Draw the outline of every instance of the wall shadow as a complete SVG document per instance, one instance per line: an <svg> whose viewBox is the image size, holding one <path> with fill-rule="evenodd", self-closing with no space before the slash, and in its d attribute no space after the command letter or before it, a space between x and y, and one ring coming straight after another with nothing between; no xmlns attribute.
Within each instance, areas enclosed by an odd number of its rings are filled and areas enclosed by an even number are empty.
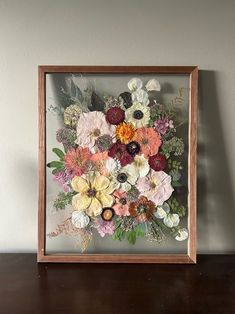
<svg viewBox="0 0 235 314"><path fill-rule="evenodd" d="M219 72L202 70L199 73L199 114L198 137L198 193L197 197L198 205L198 231L199 251L210 253L216 252L231 253L234 249L235 235L234 231L235 207L235 202L232 185L232 180L227 157L229 153L225 144L221 116L222 104L219 102L217 93L216 82Z"/></svg>

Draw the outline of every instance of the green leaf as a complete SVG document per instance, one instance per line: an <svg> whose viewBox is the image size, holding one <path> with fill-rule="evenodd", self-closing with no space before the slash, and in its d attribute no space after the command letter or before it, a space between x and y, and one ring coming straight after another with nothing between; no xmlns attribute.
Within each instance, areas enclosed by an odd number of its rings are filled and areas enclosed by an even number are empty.
<svg viewBox="0 0 235 314"><path fill-rule="evenodd" d="M137 236L143 237L145 235L145 231L143 229L139 224L135 229L136 235Z"/></svg>
<svg viewBox="0 0 235 314"><path fill-rule="evenodd" d="M54 175L59 172L64 170L64 167L60 167L62 168L54 168L52 171L53 176Z"/></svg>
<svg viewBox="0 0 235 314"><path fill-rule="evenodd" d="M171 183L172 187L181 187L182 186L179 182L175 181L172 181Z"/></svg>
<svg viewBox="0 0 235 314"><path fill-rule="evenodd" d="M58 148L53 148L52 150L61 160L62 161L63 160L65 155L63 151Z"/></svg>
<svg viewBox="0 0 235 314"><path fill-rule="evenodd" d="M136 241L136 233L133 229L132 231L127 232L127 239L130 244L134 245Z"/></svg>
<svg viewBox="0 0 235 314"><path fill-rule="evenodd" d="M52 168L59 168L63 167L63 163L59 161L53 161L49 163L48 162L47 167Z"/></svg>

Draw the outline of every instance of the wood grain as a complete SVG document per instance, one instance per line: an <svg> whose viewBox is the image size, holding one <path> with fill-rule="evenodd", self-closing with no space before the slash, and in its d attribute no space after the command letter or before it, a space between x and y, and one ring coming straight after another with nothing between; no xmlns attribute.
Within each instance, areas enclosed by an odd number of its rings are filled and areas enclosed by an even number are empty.
<svg viewBox="0 0 235 314"><path fill-rule="evenodd" d="M39 199L38 222L38 251L37 258L38 262L85 263L177 263L187 263L192 264L196 263L196 175L197 129L197 100L198 78L198 68L195 66L64 66L44 65L39 67L39 83L38 87L39 99ZM46 88L45 90L46 76L49 73L123 73L135 73L144 74L148 73L163 74L188 74L190 82L189 117L189 138L188 169L188 185L189 189L188 198L188 226L189 234L187 254L140 254L136 255L126 254L65 254L55 254L51 255L46 253L45 238L46 215L45 211L46 207L46 177L45 173L46 165L46 142L45 137L46 133L45 106Z"/></svg>

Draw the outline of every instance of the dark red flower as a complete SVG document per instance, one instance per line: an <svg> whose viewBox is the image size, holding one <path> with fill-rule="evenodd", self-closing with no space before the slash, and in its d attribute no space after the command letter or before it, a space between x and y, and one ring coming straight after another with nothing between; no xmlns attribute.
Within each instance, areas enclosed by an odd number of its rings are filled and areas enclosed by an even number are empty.
<svg viewBox="0 0 235 314"><path fill-rule="evenodd" d="M160 153L157 154L149 157L148 162L151 168L156 171L160 171L165 169L167 164L167 162L165 156Z"/></svg>
<svg viewBox="0 0 235 314"><path fill-rule="evenodd" d="M114 144L113 144L109 150L108 155L113 158L115 158L119 160L121 164L121 166L124 166L132 162L134 159L128 152L126 148L126 145L118 141Z"/></svg>
<svg viewBox="0 0 235 314"><path fill-rule="evenodd" d="M138 142L134 141L130 142L129 144L127 144L126 148L127 146L127 151L128 151L130 155L134 156L139 153L140 149L140 144Z"/></svg>
<svg viewBox="0 0 235 314"><path fill-rule="evenodd" d="M123 122L125 118L125 111L118 107L113 107L109 109L106 114L106 119L109 123L113 125L117 125Z"/></svg>

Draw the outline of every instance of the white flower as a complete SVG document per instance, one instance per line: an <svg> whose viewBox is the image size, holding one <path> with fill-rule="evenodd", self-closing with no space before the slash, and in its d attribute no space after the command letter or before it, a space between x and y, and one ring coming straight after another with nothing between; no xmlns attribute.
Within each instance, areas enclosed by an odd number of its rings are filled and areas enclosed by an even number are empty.
<svg viewBox="0 0 235 314"><path fill-rule="evenodd" d="M178 231L178 235L174 238L178 241L183 241L187 239L188 237L188 233L187 229L183 228L179 230Z"/></svg>
<svg viewBox="0 0 235 314"><path fill-rule="evenodd" d="M137 90L142 88L143 84L141 80L138 78L133 78L127 83L129 84L127 84L130 91L133 92Z"/></svg>
<svg viewBox="0 0 235 314"><path fill-rule="evenodd" d="M166 203L165 203L161 206L157 207L157 211L154 214L156 218L161 219L165 218L170 211L170 208L168 204Z"/></svg>
<svg viewBox="0 0 235 314"><path fill-rule="evenodd" d="M178 214L169 214L166 216L165 217L163 221L166 226L170 228L175 227L179 224L180 221L179 216Z"/></svg>
<svg viewBox="0 0 235 314"><path fill-rule="evenodd" d="M72 220L71 218L72 223L75 227L81 229L79 228L84 228L88 225L90 220L88 216L89 215L87 215L82 211L73 211L72 216Z"/></svg>
<svg viewBox="0 0 235 314"><path fill-rule="evenodd" d="M145 91L141 89L138 90L132 93L132 102L135 103L140 103L147 106L149 103L148 93Z"/></svg>
<svg viewBox="0 0 235 314"><path fill-rule="evenodd" d="M111 157L106 160L105 161L105 168L107 169L108 173L110 173L114 174L118 172L120 170L121 166L120 162L119 161Z"/></svg>
<svg viewBox="0 0 235 314"><path fill-rule="evenodd" d="M124 191L129 191L133 185L135 185L136 182L139 176L138 171L135 169L129 169L127 164L127 166L123 167L111 180L113 180L117 183L119 188Z"/></svg>
<svg viewBox="0 0 235 314"><path fill-rule="evenodd" d="M126 110L125 115L126 121L131 123L136 127L134 128L139 128L147 126L149 122L150 116L150 108L140 103L136 103Z"/></svg>
<svg viewBox="0 0 235 314"><path fill-rule="evenodd" d="M139 176L137 177L145 177L148 173L150 169L150 167L148 163L148 160L142 154L141 156L137 155L136 157L135 155L134 161L130 164L129 164L124 167L131 175L136 174Z"/></svg>
<svg viewBox="0 0 235 314"><path fill-rule="evenodd" d="M145 86L148 91L160 91L161 89L160 84L156 79L153 79L149 80Z"/></svg>

